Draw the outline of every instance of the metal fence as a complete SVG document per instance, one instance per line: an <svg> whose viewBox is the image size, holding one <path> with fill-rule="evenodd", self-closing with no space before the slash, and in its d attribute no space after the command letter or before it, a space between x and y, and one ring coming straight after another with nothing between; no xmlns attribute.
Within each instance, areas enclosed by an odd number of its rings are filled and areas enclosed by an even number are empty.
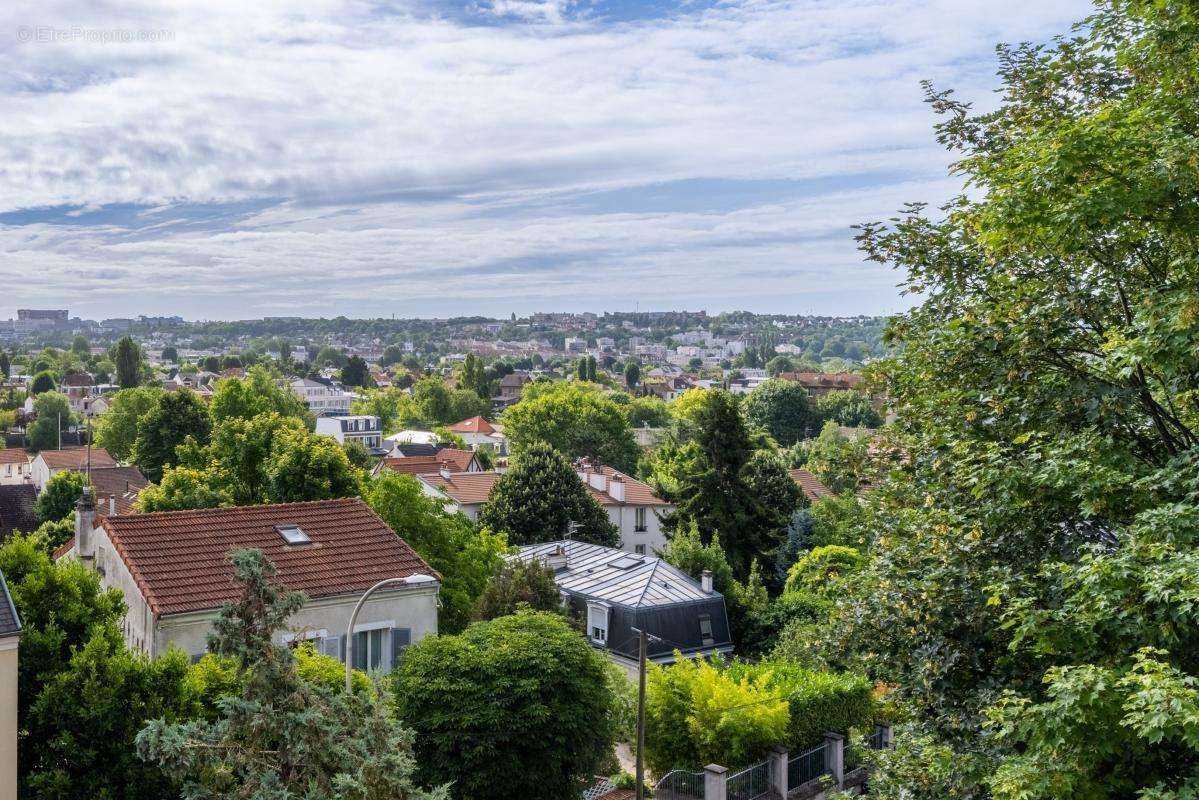
<svg viewBox="0 0 1199 800"><path fill-rule="evenodd" d="M683 770L674 770L667 774L654 785L653 792L655 800L702 800L705 796L705 776L703 772L691 772Z"/></svg>
<svg viewBox="0 0 1199 800"><path fill-rule="evenodd" d="M788 768L788 788L795 788L826 773L826 744L822 744L814 748L789 759Z"/></svg>
<svg viewBox="0 0 1199 800"><path fill-rule="evenodd" d="M883 750L886 746L886 731L883 725L876 725L874 731L868 738L868 745L870 749L877 750Z"/></svg>
<svg viewBox="0 0 1199 800"><path fill-rule="evenodd" d="M768 796L772 791L769 760L747 768L729 777L727 783L727 800L754 800Z"/></svg>

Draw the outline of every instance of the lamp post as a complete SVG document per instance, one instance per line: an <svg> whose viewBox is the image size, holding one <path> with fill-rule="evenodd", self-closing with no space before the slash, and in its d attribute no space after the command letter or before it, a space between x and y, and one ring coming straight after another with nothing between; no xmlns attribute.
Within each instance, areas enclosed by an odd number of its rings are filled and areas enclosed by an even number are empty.
<svg viewBox="0 0 1199 800"><path fill-rule="evenodd" d="M346 633L345 686L347 693L351 691L351 686L353 655L353 636L355 623L359 613L368 598L379 589L389 586L399 584L412 588L417 588L433 584L439 585L437 579L427 575L418 573L404 578L388 578L380 581L367 590L355 605L349 620Z"/></svg>

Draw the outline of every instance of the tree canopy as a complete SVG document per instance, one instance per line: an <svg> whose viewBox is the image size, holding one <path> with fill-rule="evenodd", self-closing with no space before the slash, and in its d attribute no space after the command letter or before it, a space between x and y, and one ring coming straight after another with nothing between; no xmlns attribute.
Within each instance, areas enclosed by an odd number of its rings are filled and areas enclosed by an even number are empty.
<svg viewBox="0 0 1199 800"><path fill-rule="evenodd" d="M627 418L619 405L603 394L597 385L577 382L561 382L546 385L524 395L521 401L505 411L503 417L505 433L515 453L537 442L545 442L569 458L589 458L630 474L635 468L639 452Z"/></svg>
<svg viewBox="0 0 1199 800"><path fill-rule="evenodd" d="M532 442L513 461L511 468L499 477L480 513L479 522L493 530L507 532L510 543L520 545L563 539L569 536L580 540L614 547L619 541L619 532L568 461L545 442Z"/></svg>

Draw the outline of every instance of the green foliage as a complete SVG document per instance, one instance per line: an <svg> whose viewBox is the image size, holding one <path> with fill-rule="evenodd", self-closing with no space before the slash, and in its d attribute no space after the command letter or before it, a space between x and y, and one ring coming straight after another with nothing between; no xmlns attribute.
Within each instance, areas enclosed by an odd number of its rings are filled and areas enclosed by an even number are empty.
<svg viewBox="0 0 1199 800"><path fill-rule="evenodd" d="M538 440L526 445L514 459L511 468L499 477L480 513L480 522L491 529L506 532L510 543L519 545L543 542L566 538L572 522L577 525L572 536L577 540L612 546L619 542L619 533L604 510L590 493L569 462L549 445Z"/></svg>
<svg viewBox="0 0 1199 800"><path fill-rule="evenodd" d="M280 385L279 375L261 364L248 369L244 378L227 378L216 381L210 405L211 416L215 425L234 418L248 420L261 414L273 412L285 417L292 417L302 420L311 428L311 414L303 402L286 384Z"/></svg>
<svg viewBox="0 0 1199 800"><path fill-rule="evenodd" d="M109 409L96 421L95 432L97 444L104 448L118 461L129 461L132 457L134 444L138 435L140 418L156 405L163 392L160 388L147 386L121 390L109 398Z"/></svg>
<svg viewBox="0 0 1199 800"><path fill-rule="evenodd" d="M355 355L349 358L341 369L340 377L343 384L348 387L363 387L371 385L371 377L369 368L364 359L359 356Z"/></svg>
<svg viewBox="0 0 1199 800"><path fill-rule="evenodd" d="M789 447L798 441L812 436L820 426L821 420L819 412L813 407L804 387L797 382L784 380L771 380L763 383L753 390L745 400L745 415L750 423L764 429L783 447Z"/></svg>
<svg viewBox="0 0 1199 800"><path fill-rule="evenodd" d="M654 396L637 397L624 406L625 413L631 427L636 428L646 427L659 428L668 426L672 419L669 406L666 402Z"/></svg>
<svg viewBox="0 0 1199 800"><path fill-rule="evenodd" d="M503 534L494 534L485 528L479 531L464 515L447 513L441 503L423 493L416 478L386 471L369 483L363 497L377 514L443 577L440 594L439 629L444 633L456 633L466 626L491 577L499 570L507 543Z"/></svg>
<svg viewBox="0 0 1199 800"><path fill-rule="evenodd" d="M38 521L42 523L59 521L72 515L87 483L86 477L83 473L71 470L64 470L52 476L36 499L35 510Z"/></svg>
<svg viewBox="0 0 1199 800"><path fill-rule="evenodd" d="M33 403L37 418L27 431L27 448L33 452L57 448L59 444L60 432L69 426L72 418L69 402L65 396L54 392L45 392L37 396Z"/></svg>
<svg viewBox="0 0 1199 800"><path fill-rule="evenodd" d="M597 385L575 382L547 384L534 393L526 392L521 401L505 411L502 420L506 435L516 456L536 442L546 443L570 459L586 458L628 473L635 469L639 451L622 407L604 395Z"/></svg>
<svg viewBox="0 0 1199 800"><path fill-rule="evenodd" d="M140 348L128 335L119 340L112 351L112 359L115 365L116 373L116 382L123 390L138 386L141 382L143 363L143 356Z"/></svg>
<svg viewBox="0 0 1199 800"><path fill-rule="evenodd" d="M98 630L82 647L73 653L65 669L49 679L32 706L27 724L34 730L53 733L35 753L22 797L89 800L99 797L142 798L152 800L177 794L179 787L156 766L139 759L134 744L137 733L148 719L161 718L178 721L193 709L183 685L189 662L183 651L173 650L156 660L127 650L115 623Z"/></svg>
<svg viewBox="0 0 1199 800"><path fill-rule="evenodd" d="M818 437L801 445L805 454L805 466L823 482L828 488L837 493L848 493L856 491L869 474L868 451L868 441L864 439L851 439L840 432L838 424L831 420L825 423Z"/></svg>
<svg viewBox="0 0 1199 800"><path fill-rule="evenodd" d="M313 366L319 368L329 366L340 368L346 363L346 355L340 350L331 346L325 346L320 349L313 360Z"/></svg>
<svg viewBox="0 0 1199 800"><path fill-rule="evenodd" d="M736 770L755 762L771 748L785 740L789 721L788 704L769 685L763 676L747 674L734 677L720 665L697 659L688 659L680 655L675 664L668 666L651 665L647 677L646 724L646 762L655 774L663 775L675 767L695 771L713 762Z"/></svg>
<svg viewBox="0 0 1199 800"><path fill-rule="evenodd" d="M754 444L735 396L725 391L709 390L688 403L688 418L673 436L675 443L663 449L668 457L684 451L691 458L676 458L680 473L672 479L678 487L672 496L677 508L663 518L663 528L671 535L695 523L704 541L717 540L726 554L736 576L742 580L748 575L751 563L757 558L768 558L785 539L791 508L781 509L766 506L767 497L773 498L778 482L754 480L756 485L749 484L746 468L754 453ZM753 470L769 470L768 464L757 462ZM771 490L769 496L760 496L756 491L765 489L768 484Z"/></svg>
<svg viewBox="0 0 1199 800"><path fill-rule="evenodd" d="M384 698L376 690L349 694L300 676L295 655L289 648L273 644L272 637L303 604L303 596L280 589L273 583L274 568L259 551L243 550L232 553L236 577L243 587L241 599L224 607L208 640L211 653L234 660L241 680L241 693L218 702L217 718L174 723L165 717L150 721L137 737L138 753L182 784L184 797L276 797L301 796L315 800L399 800L444 796L442 791L428 794L413 786L412 734L398 723Z"/></svg>
<svg viewBox="0 0 1199 800"><path fill-rule="evenodd" d="M368 470L374 465L374 459L369 450L359 440L348 440L341 444L342 449L351 466L360 470Z"/></svg>
<svg viewBox="0 0 1199 800"><path fill-rule="evenodd" d="M614 738L612 693L604 657L587 644L560 615L523 612L472 625L458 636L428 637L407 650L394 683L399 715L416 730L420 774L429 782L455 781L452 791L456 798L519 797L552 800L576 796L610 758Z"/></svg>
<svg viewBox="0 0 1199 800"><path fill-rule="evenodd" d="M865 677L853 674L811 670L796 665L769 661L752 665L735 661L727 671L734 680L747 676L760 680L774 693L786 701L790 710L786 744L792 752L813 746L819 742L826 731L847 732L852 728L861 728L872 722L876 708L872 686Z"/></svg>
<svg viewBox="0 0 1199 800"><path fill-rule="evenodd" d="M160 357L163 362L170 363L177 363L179 359L178 353L176 348L172 346L168 346L163 348L160 354Z"/></svg>
<svg viewBox="0 0 1199 800"><path fill-rule="evenodd" d="M833 390L816 400L816 409L821 419L833 421L842 426L876 428L880 427L883 423L882 417L864 394L855 390Z"/></svg>
<svg viewBox="0 0 1199 800"><path fill-rule="evenodd" d="M514 560L505 564L489 580L477 603L474 615L476 620L488 620L526 610L550 612L563 612L563 605L559 589L555 581L553 569L540 560L526 561Z"/></svg>
<svg viewBox="0 0 1199 800"><path fill-rule="evenodd" d="M270 502L295 502L346 497L358 494L358 479L345 453L336 441L329 437L312 435L306 429L285 431L280 440L272 444L270 454L265 464L266 489Z"/></svg>
<svg viewBox="0 0 1199 800"><path fill-rule="evenodd" d="M415 400L407 393L398 388L366 389L363 399L354 401L351 409L352 413L376 416L380 418L382 430L387 435L412 426L424 424Z"/></svg>
<svg viewBox="0 0 1199 800"><path fill-rule="evenodd" d="M641 366L635 361L629 361L626 365L624 371L624 378L625 384L630 390L635 388L641 384Z"/></svg>
<svg viewBox="0 0 1199 800"><path fill-rule="evenodd" d="M134 463L153 481L160 479L166 466L178 463L176 448L190 438L200 445L207 443L211 429L211 422L207 408L195 392L186 389L170 392L164 392L157 397L154 404L138 421L138 434L135 440L131 457Z"/></svg>
<svg viewBox="0 0 1199 800"><path fill-rule="evenodd" d="M887 762L872 783L899 795L899 777L911 779L924 755L964 769L993 798L1183 798L1193 796L1199 775L1191 691L1199 676L1195 597L1199 446L1199 326L1196 181L1199 28L1189 3L1104 3L1076 35L1051 46L1000 49L1002 89L994 109L978 115L946 92L929 90L929 102L943 117L937 136L960 157L954 170L972 189L934 214L912 204L888 225L865 225L860 238L867 256L906 272L905 289L920 293L921 305L893 320L889 334L897 355L875 368L899 417L885 441L904 453L890 480L867 499L874 530L861 532L870 559L843 598L824 649L858 659L897 690L912 716L919 748ZM925 782L927 794L903 787L903 797L945 797L946 783Z"/></svg>
<svg viewBox="0 0 1199 800"><path fill-rule="evenodd" d="M30 382L28 390L31 395L39 395L46 392L53 392L56 388L55 375L48 370L44 370L36 374Z"/></svg>
<svg viewBox="0 0 1199 800"><path fill-rule="evenodd" d="M862 553L855 549L838 545L827 545L813 548L802 556L793 564L788 573L785 588L785 592L810 592L819 595L829 595L835 592L840 582L860 569L865 559Z"/></svg>

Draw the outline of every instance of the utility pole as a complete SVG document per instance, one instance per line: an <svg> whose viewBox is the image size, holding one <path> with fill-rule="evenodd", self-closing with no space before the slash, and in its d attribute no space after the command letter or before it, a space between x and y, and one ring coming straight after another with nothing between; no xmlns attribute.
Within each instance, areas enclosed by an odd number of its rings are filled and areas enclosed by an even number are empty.
<svg viewBox="0 0 1199 800"><path fill-rule="evenodd" d="M62 448L62 415L60 411L57 415L57 446L60 451Z"/></svg>
<svg viewBox="0 0 1199 800"><path fill-rule="evenodd" d="M639 636L639 655L638 659L639 669L638 704L636 748L636 800L645 800L644 769L645 707L646 689L647 641L661 642L660 638L646 633L643 629L631 628Z"/></svg>

